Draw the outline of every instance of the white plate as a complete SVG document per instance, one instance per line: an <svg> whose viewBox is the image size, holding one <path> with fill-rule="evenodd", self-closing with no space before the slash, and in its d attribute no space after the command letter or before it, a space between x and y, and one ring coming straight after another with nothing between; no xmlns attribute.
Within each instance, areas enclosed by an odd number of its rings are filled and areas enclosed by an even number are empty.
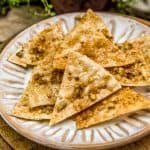
<svg viewBox="0 0 150 150"><path fill-rule="evenodd" d="M53 23L61 19L63 22L63 28L66 34L75 24L75 16L76 16L82 13L71 13L54 17L40 22L28 28L15 37L4 49L1 55L0 66L0 109L1 115L9 125L22 135L34 141L47 146L62 149L101 149L108 148L125 144L135 140L145 135L150 133L150 111L140 111L130 116L122 118L102 124L89 128L81 130L76 130L75 123L71 120L64 121L64 122L53 127L50 127L47 122L29 121L9 116L11 110L19 99L26 85L28 78L29 70L26 70L16 65L12 64L7 61L8 56L12 53L16 51L17 47L22 43L24 43L34 36L43 29ZM145 33L150 33L150 28L133 20L123 17L115 15L104 13L97 13L102 17L104 21L108 26L112 33L115 42L123 42L127 40L135 38ZM150 97L150 87L144 87L137 90Z"/></svg>

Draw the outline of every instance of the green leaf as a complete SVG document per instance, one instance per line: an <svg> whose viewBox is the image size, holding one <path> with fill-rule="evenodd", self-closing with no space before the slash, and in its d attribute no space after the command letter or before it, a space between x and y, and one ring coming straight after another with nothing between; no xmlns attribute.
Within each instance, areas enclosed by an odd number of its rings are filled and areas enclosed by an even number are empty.
<svg viewBox="0 0 150 150"><path fill-rule="evenodd" d="M51 12L51 16L55 16L57 14L55 12Z"/></svg>
<svg viewBox="0 0 150 150"><path fill-rule="evenodd" d="M51 4L49 4L48 3L47 8L52 9L53 7L53 5Z"/></svg>

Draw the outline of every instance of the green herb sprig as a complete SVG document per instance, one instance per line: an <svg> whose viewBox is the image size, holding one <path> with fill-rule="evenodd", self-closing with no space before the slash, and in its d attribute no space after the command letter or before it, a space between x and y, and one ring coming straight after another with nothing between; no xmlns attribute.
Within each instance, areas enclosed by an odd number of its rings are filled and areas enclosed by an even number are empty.
<svg viewBox="0 0 150 150"><path fill-rule="evenodd" d="M130 6L134 4L137 0L112 0L112 4L113 3L115 8L114 9L121 13L126 14L127 13L131 14L132 13L130 7Z"/></svg>
<svg viewBox="0 0 150 150"><path fill-rule="evenodd" d="M49 2L48 1L50 0L0 0L0 15L5 15L8 11L10 9L13 7L20 7L22 5L26 5L30 6L30 10L34 15L41 16L55 16L56 14L53 10L53 5ZM113 0L109 1L112 2L112 10L118 11L118 12L126 14L131 14L132 12L130 8L130 6L134 4L134 3L139 0ZM41 7L41 3L43 5L43 9L39 11L35 11L35 8L34 11L31 5L33 4L39 4ZM81 3L81 1L83 2L84 0L76 0L76 3Z"/></svg>
<svg viewBox="0 0 150 150"><path fill-rule="evenodd" d="M32 2L33 4L34 2L43 4L43 8L44 8L42 12L36 12L35 10L31 12L35 15L46 16L52 16L56 15L54 11L52 11L53 7L53 5L49 3L48 4L48 0L39 0L41 1L37 0L0 0L0 15L5 15L9 9L13 8L14 7L18 7L22 5L26 5L30 6Z"/></svg>

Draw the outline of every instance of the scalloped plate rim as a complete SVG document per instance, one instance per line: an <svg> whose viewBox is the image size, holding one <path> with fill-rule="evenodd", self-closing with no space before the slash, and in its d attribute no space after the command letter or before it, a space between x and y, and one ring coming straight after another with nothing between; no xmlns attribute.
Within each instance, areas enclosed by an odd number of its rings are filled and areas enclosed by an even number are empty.
<svg viewBox="0 0 150 150"><path fill-rule="evenodd" d="M12 121L11 117L10 117L5 113L2 112L3 115L1 115L2 117L8 125L14 129L15 131L28 139L36 142L44 146L47 146L52 148L56 148L69 150L77 148L80 149L86 148L86 150L92 150L94 148L96 149L103 150L104 148L107 149L125 145L133 142L138 140L143 137L150 134L150 126L148 125L144 127L145 128L135 134L127 137L127 139L123 139L115 141L113 141L101 144L86 144L88 145L82 144L65 144L53 142L47 141L46 143L42 142L36 136L32 135L28 136L29 134L29 132L27 132L22 129L18 129L17 124ZM50 143L48 144L47 142L48 142ZM63 149L62 147L63 145Z"/></svg>

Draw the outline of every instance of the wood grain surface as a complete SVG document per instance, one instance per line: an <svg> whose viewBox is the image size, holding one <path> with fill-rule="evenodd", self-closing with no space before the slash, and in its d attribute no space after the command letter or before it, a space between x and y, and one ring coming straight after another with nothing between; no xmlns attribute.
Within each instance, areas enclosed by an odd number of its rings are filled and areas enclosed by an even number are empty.
<svg viewBox="0 0 150 150"><path fill-rule="evenodd" d="M42 19L41 17L33 17L28 11L24 11L27 9L24 7L21 9L16 8L9 12L9 14L4 18L0 18L0 52L5 45L14 35L30 25ZM52 150L52 149L42 146L31 141L25 138L17 133L6 124L0 116L0 150L13 150L11 149L20 150ZM138 141L128 145L119 148L111 149L114 150L150 150L150 135ZM146 25L150 26L150 22L145 20L129 16L129 17L138 21ZM8 29L12 24L16 26L13 28Z"/></svg>

